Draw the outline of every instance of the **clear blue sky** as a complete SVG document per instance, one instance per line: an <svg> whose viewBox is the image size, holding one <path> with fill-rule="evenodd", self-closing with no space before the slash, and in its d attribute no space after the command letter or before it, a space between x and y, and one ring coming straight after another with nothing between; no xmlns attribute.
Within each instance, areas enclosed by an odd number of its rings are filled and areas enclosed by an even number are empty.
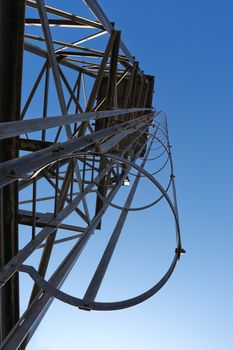
<svg viewBox="0 0 233 350"><path fill-rule="evenodd" d="M173 149L179 208L183 240L187 254L182 259L169 282L158 294L148 301L131 309L111 313L84 312L59 302L54 302L29 346L28 350L91 350L233 350L233 336L232 331L233 315L232 248L233 244L232 231L232 200L233 196L232 181L232 148L233 68L233 2L229 0L188 0L166 1L148 0L142 1L124 0L112 1L102 0L98 1L110 19L116 23L116 28L122 30L122 36L131 53L139 60L141 67L145 72L156 76L154 106L167 112ZM67 0L64 6L79 14L79 2ZM144 277L149 282L148 271L140 270L137 278L142 284ZM142 250L138 257L145 268L143 261L147 259L146 252ZM156 259L153 265L148 267L152 279L156 264ZM57 5L61 7L63 2L56 1ZM47 3L55 4L55 0ZM151 227L154 225L152 216Z"/></svg>

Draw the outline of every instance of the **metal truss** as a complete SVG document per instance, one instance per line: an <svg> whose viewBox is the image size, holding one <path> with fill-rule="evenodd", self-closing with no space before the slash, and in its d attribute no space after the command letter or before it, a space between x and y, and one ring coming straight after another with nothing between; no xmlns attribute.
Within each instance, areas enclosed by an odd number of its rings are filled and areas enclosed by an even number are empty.
<svg viewBox="0 0 233 350"><path fill-rule="evenodd" d="M121 39L121 32L115 29L95 0L84 0L91 19L83 17L46 5L43 0L3 0L0 4L0 155L0 231L1 349L25 349L52 302L55 298L84 310L115 310L130 307L142 302L152 296L168 281L182 252L172 158L166 115L155 111L152 106L154 78L144 73ZM114 302L97 302L96 297L109 265L129 212L148 209L161 201L166 201L174 218L176 239L175 255L167 272L152 288L133 298ZM90 282L83 297L70 295L61 290L62 285L95 232L101 229L102 219L110 206L119 210L119 217ZM157 199L142 207L133 207L132 203L139 184L142 178L147 178L159 193ZM20 315L19 275L27 274L34 282L26 310ZM49 273L54 247L72 241L72 248L58 262ZM129 188L125 203L121 206L113 201L119 191ZM145 166L149 161L160 162L160 167L153 173L147 171ZM159 175L168 168L168 182L164 188L159 181ZM40 255L38 262L33 264L34 254Z"/></svg>

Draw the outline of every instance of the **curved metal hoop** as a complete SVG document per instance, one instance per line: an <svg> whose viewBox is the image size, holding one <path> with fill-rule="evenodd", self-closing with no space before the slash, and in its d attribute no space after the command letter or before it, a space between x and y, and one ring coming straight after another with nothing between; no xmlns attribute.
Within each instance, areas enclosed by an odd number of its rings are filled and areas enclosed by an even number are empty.
<svg viewBox="0 0 233 350"><path fill-rule="evenodd" d="M151 176L152 174L152 176L157 174L164 169L170 159L171 174L169 175L173 175L173 168L171 160L170 153L167 148L162 141L160 141L157 137L157 139L161 145L164 149L164 154L166 151L167 155L168 155L166 160L160 169L156 170L154 173L150 173ZM138 175L131 172L129 172L129 174L135 177ZM141 174L141 177L145 177L145 176Z"/></svg>
<svg viewBox="0 0 233 350"><path fill-rule="evenodd" d="M164 149L162 153L159 153L161 154L157 156L152 158L148 158L147 161L151 161L161 158L166 151L166 149Z"/></svg>
<svg viewBox="0 0 233 350"><path fill-rule="evenodd" d="M85 304L82 299L73 296L63 292L58 289L41 277L39 273L31 266L21 265L18 269L19 271L28 273L35 282L44 290L53 297L71 305L79 307L83 309L108 311L122 309L134 306L148 299L161 289L165 284L168 280L172 273L180 256L182 250L181 245L180 231L178 214L177 213L176 208L173 204L170 198L158 181L151 176L146 170L142 169L137 165L119 156L110 153L106 153L105 156L111 159L129 166L134 168L138 171L141 171L160 191L163 195L167 202L173 214L175 222L176 230L176 236L177 246L175 251L175 255L171 264L167 271L158 283L157 283L151 288L135 297L129 299L116 302L92 302L88 305ZM97 151L92 153L84 152L74 154L70 157L86 156L91 154L100 155Z"/></svg>
<svg viewBox="0 0 233 350"><path fill-rule="evenodd" d="M154 151L162 148L162 145L160 145L160 146L155 148L151 148L151 151Z"/></svg>
<svg viewBox="0 0 233 350"><path fill-rule="evenodd" d="M116 209L128 211L138 211L145 210L155 205L161 200L163 199L164 195L162 195L154 201L144 206L140 207L133 207L128 208L124 206L120 206L115 204L108 201L101 195L99 191L97 191L98 196L100 197L103 202L108 202L108 204L112 207ZM172 180L172 178L171 177L168 185L165 191L167 193L170 187ZM138 176L140 176L139 174Z"/></svg>

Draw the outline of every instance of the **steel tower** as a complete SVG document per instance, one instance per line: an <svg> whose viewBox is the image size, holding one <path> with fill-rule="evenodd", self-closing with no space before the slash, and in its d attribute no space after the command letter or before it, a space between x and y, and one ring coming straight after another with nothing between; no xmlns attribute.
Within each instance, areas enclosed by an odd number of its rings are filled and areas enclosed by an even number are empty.
<svg viewBox="0 0 233 350"><path fill-rule="evenodd" d="M182 252L173 167L166 115L155 110L152 105L154 77L144 73L121 39L121 33L108 19L96 0L85 0L85 10L87 15L82 17L66 11L46 5L43 0L1 0L0 5L0 181L0 236L1 258L0 284L1 310L1 349L25 349L52 302L55 298L84 310L114 310L130 307L142 302L152 296L168 281ZM115 302L97 302L96 297L104 278L128 215L131 211L144 210L154 206L164 200L168 205L174 218L176 241L174 258L165 274L155 285L145 292L132 298ZM68 294L61 290L62 285L95 232L99 232L104 215L110 206L119 210L119 217L84 295L80 297ZM156 189L158 197L150 203L139 207L133 207L132 203L141 178L147 178ZM27 309L22 314L19 309L21 296L19 284L20 276L27 274L33 282ZM56 266L52 263L52 271L48 275L54 247L72 241L72 247L62 258L58 257ZM160 166L153 174L146 170L146 163L152 160L156 162L163 160ZM164 187L158 180L158 174L169 168L168 184ZM120 191L128 191L124 205L115 204L114 199Z"/></svg>

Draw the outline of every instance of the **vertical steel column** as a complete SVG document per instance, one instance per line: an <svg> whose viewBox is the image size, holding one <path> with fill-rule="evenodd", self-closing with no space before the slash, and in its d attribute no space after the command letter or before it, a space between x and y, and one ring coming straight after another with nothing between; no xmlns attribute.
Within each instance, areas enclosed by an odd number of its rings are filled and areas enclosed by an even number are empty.
<svg viewBox="0 0 233 350"><path fill-rule="evenodd" d="M117 67L119 51L120 40L121 32L119 31L114 31L115 37L111 52L110 68L107 87L106 98L106 102L101 107L101 109L105 109L109 110L113 109L114 105L114 98L116 86L117 71ZM107 189L105 185L107 177L105 176L100 182L99 187L98 185L98 190L103 197L106 197ZM96 130L100 130L109 126L109 120L97 120L96 123ZM103 201L97 194L96 209L96 216L101 209L103 205ZM99 167L100 171L106 166L106 162L103 156L100 160L100 165ZM97 226L97 229L101 229L101 220Z"/></svg>
<svg viewBox="0 0 233 350"><path fill-rule="evenodd" d="M0 3L0 122L6 122L20 120L20 115L21 92L22 76L23 44L24 32L25 0L1 0ZM18 210L18 184L15 182L5 187L1 192L2 213L1 217L0 234L1 267L11 259L18 251L18 222L17 218ZM1 316L0 333L0 343L4 339L17 321L19 317L19 296L18 275L15 274L6 284L1 290L0 299ZM16 137L0 141L0 163L18 157L18 141Z"/></svg>

